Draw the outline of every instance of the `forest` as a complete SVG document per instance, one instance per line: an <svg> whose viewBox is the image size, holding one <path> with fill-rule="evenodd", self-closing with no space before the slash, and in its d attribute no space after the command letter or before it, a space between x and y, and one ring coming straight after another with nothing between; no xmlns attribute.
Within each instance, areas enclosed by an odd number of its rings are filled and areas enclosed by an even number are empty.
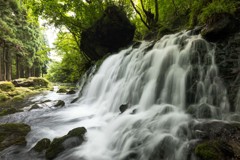
<svg viewBox="0 0 240 160"><path fill-rule="evenodd" d="M155 35L155 40L167 33L173 33L184 29L188 29L205 24L209 17L217 13L227 13L234 14L239 3L237 0L171 0L173 1L164 0L75 0L1 0L0 39L1 37L0 48L0 80L9 80L22 77L41 76L44 74L50 81L59 82L77 82L80 76L96 62L88 57L81 49L81 33L92 25L104 14L104 10L109 6L113 5L117 6L125 12L131 23L135 25L136 29L134 37L134 41L146 39ZM47 40L44 34L44 25L49 25L53 25L59 30L56 41L54 42L55 48L49 48ZM51 62L47 55L53 50L62 58L61 62ZM47 20L46 24L40 26L39 19Z"/></svg>

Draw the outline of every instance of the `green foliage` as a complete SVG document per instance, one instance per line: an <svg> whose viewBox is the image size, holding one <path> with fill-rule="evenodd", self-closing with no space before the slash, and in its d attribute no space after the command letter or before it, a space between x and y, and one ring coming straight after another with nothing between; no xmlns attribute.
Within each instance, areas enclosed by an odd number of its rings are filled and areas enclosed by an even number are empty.
<svg viewBox="0 0 240 160"><path fill-rule="evenodd" d="M234 14L234 13L236 10L236 3L232 0L214 0L213 2L208 5L204 8L203 7L202 12L199 17L201 23L202 22L206 22L206 20L210 18L212 15L220 13L227 13Z"/></svg>
<svg viewBox="0 0 240 160"><path fill-rule="evenodd" d="M15 89L14 85L10 82L9 82L4 81L0 82L0 90L5 91L11 91Z"/></svg>
<svg viewBox="0 0 240 160"><path fill-rule="evenodd" d="M85 72L89 67L89 61L82 55L84 54L79 54L78 48L73 36L68 32L63 32L65 33L59 33L57 39L55 43L55 49L58 55L62 57L62 58L61 62L53 62L51 65L47 75L46 74L46 78L53 82L63 82L74 83L78 81L82 74L86 73Z"/></svg>
<svg viewBox="0 0 240 160"><path fill-rule="evenodd" d="M221 150L221 146L224 146L224 143L221 142L216 140L211 140L213 141L208 141L198 144L194 151L197 156L204 160L218 160L222 158Z"/></svg>

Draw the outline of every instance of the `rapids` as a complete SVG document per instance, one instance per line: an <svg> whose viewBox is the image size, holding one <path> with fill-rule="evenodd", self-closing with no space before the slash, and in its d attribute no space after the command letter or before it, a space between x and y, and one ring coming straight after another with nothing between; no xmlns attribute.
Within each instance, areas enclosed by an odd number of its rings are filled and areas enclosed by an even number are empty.
<svg viewBox="0 0 240 160"><path fill-rule="evenodd" d="M197 140L192 136L192 126L203 119L225 119L229 113L229 107L226 90L221 80L218 76L218 70L214 58L215 45L205 41L198 35L191 35L191 32L183 32L165 36L160 40L156 42L147 42L143 41L139 46L135 45L123 50L116 54L112 55L105 60L97 72L79 92L80 97L76 103L69 103L76 97L69 95L64 95L51 92L34 97L31 101L37 102L49 99L54 100L60 99L65 101L66 106L60 109L53 107L51 102L46 106L41 109L23 112L12 115L6 116L0 119L0 123L13 122L23 122L30 125L32 130L27 137L27 145L25 148L17 147L12 147L0 152L0 159L18 160L37 159L41 160L45 157L31 154L28 151L35 145L37 141L45 137L51 139L67 134L68 131L74 128L83 126L87 129L86 142L80 146L66 151L60 154L56 159L59 160L186 160L188 159L193 160L196 158L188 152L188 147ZM119 107L124 104L129 107L124 113L120 114ZM81 86L86 83L82 81Z"/></svg>

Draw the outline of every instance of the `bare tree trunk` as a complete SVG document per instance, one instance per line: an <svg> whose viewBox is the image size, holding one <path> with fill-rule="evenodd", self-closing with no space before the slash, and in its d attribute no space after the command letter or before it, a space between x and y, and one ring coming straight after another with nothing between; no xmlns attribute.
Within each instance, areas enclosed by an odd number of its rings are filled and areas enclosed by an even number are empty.
<svg viewBox="0 0 240 160"><path fill-rule="evenodd" d="M12 77L11 78L12 72L12 56L11 51L10 53L7 47L6 54L6 79L9 81L11 81Z"/></svg>
<svg viewBox="0 0 240 160"><path fill-rule="evenodd" d="M0 81L4 80L3 79L2 75L2 71L3 59L3 52L4 51L0 52Z"/></svg>
<svg viewBox="0 0 240 160"><path fill-rule="evenodd" d="M20 56L16 55L16 77L17 79L20 78L20 70L19 61L19 57Z"/></svg>

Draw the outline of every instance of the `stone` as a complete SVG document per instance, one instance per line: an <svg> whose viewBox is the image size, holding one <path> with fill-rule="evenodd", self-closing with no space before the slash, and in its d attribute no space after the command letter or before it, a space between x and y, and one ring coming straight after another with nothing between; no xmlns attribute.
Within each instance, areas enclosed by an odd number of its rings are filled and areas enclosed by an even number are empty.
<svg viewBox="0 0 240 160"><path fill-rule="evenodd" d="M41 107L37 104L36 104L32 105L32 106L29 110L29 111L35 109L39 109Z"/></svg>
<svg viewBox="0 0 240 160"><path fill-rule="evenodd" d="M63 88L61 88L56 92L59 93L67 93L67 89Z"/></svg>
<svg viewBox="0 0 240 160"><path fill-rule="evenodd" d="M26 135L30 132L31 129L29 125L21 123L7 123L5 124L0 124L0 151L1 151L13 145L26 145L26 141L25 139Z"/></svg>
<svg viewBox="0 0 240 160"><path fill-rule="evenodd" d="M76 94L76 91L72 89L70 90L65 94Z"/></svg>
<svg viewBox="0 0 240 160"><path fill-rule="evenodd" d="M52 160L53 159L60 153L67 149L70 149L74 147L78 146L82 144L84 140L84 136L87 131L84 127L77 127L79 128L72 129L72 130L68 132L68 134L62 137L56 138L55 137L47 150L46 151L46 155L45 153L46 159Z"/></svg>
<svg viewBox="0 0 240 160"><path fill-rule="evenodd" d="M128 104L122 104L119 108L119 109L121 113L125 112L128 108Z"/></svg>
<svg viewBox="0 0 240 160"><path fill-rule="evenodd" d="M116 6L112 5L107 7L102 17L98 20L90 27L83 31L81 35L81 46L80 46L83 52L92 60L98 60L110 53L118 51L120 48L125 47L131 43L133 39L135 30L135 26L131 24L129 20L123 10Z"/></svg>
<svg viewBox="0 0 240 160"><path fill-rule="evenodd" d="M235 31L239 29L239 23L231 14L225 13L220 13L212 15L213 16L208 19L206 26L202 29L201 34L206 40L213 42L220 41L230 35Z"/></svg>
<svg viewBox="0 0 240 160"><path fill-rule="evenodd" d="M65 102L61 100L58 100L56 104L55 103L54 107L61 107L65 106Z"/></svg>
<svg viewBox="0 0 240 160"><path fill-rule="evenodd" d="M33 150L36 152L40 152L39 153L49 148L51 142L48 138L44 138L39 141L37 143L32 149Z"/></svg>

